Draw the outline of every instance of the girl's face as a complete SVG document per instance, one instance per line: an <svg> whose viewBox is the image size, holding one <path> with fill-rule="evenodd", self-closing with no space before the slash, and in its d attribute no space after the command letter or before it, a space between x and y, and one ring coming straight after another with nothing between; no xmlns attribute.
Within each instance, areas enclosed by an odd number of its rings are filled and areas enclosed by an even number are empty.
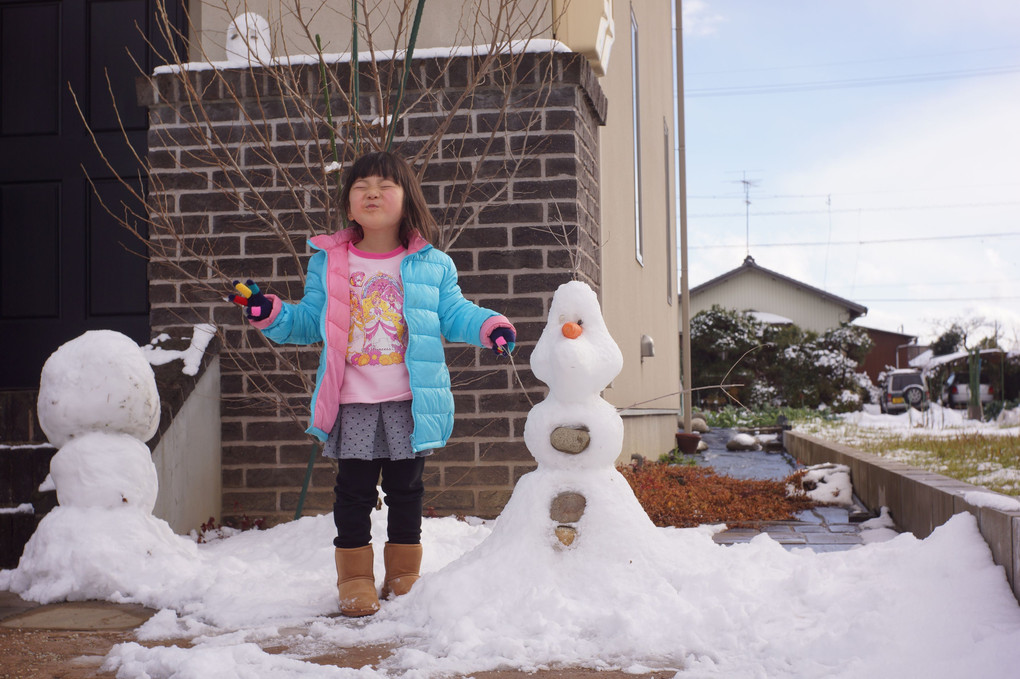
<svg viewBox="0 0 1020 679"><path fill-rule="evenodd" d="M404 190L395 180L376 176L369 176L355 180L350 189L347 217L361 226L367 238L371 234L398 234L403 215Z"/></svg>

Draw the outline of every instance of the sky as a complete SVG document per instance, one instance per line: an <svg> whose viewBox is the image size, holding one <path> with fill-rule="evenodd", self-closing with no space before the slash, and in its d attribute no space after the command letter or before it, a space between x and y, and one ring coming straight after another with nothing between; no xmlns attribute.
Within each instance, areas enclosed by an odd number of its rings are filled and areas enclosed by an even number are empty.
<svg viewBox="0 0 1020 679"><path fill-rule="evenodd" d="M1020 3L1010 0L964 3L945 0L860 0L836 3L783 0L688 0L683 7L684 108L690 287L740 266L749 253L759 265L868 307L859 325L916 335L922 343L933 340L954 321L984 325L971 331L971 342L998 332L1002 347L1020 349Z"/></svg>

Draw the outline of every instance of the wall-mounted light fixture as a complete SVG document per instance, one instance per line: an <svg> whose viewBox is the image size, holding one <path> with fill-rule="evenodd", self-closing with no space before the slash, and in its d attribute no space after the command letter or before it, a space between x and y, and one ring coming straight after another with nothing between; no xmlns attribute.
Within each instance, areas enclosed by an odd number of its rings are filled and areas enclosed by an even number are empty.
<svg viewBox="0 0 1020 679"><path fill-rule="evenodd" d="M654 357L655 353L653 339L647 335L642 335L640 342L640 351L641 363L646 358Z"/></svg>

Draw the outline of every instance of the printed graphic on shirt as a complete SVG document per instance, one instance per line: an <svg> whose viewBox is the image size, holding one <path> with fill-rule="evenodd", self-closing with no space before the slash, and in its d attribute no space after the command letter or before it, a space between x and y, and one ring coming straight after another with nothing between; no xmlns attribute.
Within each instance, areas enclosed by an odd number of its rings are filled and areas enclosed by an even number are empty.
<svg viewBox="0 0 1020 679"><path fill-rule="evenodd" d="M362 271L353 271L350 278L351 323L349 337L348 360L352 365L360 366L377 365L393 365L403 363L407 345L406 330L402 313L403 294L400 280L380 271L369 277Z"/></svg>

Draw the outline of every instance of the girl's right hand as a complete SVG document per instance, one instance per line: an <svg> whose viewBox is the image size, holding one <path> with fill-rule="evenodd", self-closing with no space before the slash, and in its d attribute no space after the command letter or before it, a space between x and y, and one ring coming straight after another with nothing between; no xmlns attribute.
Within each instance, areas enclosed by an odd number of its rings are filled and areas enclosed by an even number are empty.
<svg viewBox="0 0 1020 679"><path fill-rule="evenodd" d="M498 355L504 355L511 356L514 348L516 336L512 329L504 327L499 327L492 331L489 338L494 352Z"/></svg>
<svg viewBox="0 0 1020 679"><path fill-rule="evenodd" d="M246 316L251 321L260 321L269 317L272 312L273 306L269 299L261 292L257 284L249 279L243 284L234 280L234 287L238 294L230 295L227 300L244 307Z"/></svg>

